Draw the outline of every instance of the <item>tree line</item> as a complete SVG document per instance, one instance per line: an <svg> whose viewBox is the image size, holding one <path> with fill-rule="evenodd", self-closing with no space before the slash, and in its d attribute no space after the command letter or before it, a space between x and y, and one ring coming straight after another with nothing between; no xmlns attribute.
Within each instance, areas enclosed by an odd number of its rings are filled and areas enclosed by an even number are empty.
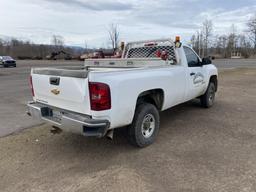
<svg viewBox="0 0 256 192"><path fill-rule="evenodd" d="M0 39L0 55L9 55L17 59L44 59L48 56L55 52L59 52L62 51L70 55L80 55L83 50L78 50L74 48L66 46L65 46L63 37L55 35L54 34L51 40L51 44L47 45L43 44L36 44L29 41L25 41L16 39L14 38L6 40L2 39Z"/></svg>
<svg viewBox="0 0 256 192"><path fill-rule="evenodd" d="M51 44L47 45L43 44L36 44L32 42L28 41L19 40L14 38L10 39L4 39L6 40L0 38L0 55L8 55L14 58L19 59L52 59L61 54L64 59L80 59L80 56L85 53L92 53L96 51L108 50L112 50L113 54L118 48L120 42L119 37L119 29L117 24L110 24L107 30L108 36L108 42L111 46L109 48L91 49L87 47L86 40L85 43L85 48L79 47L65 46L65 42L63 37L58 35L53 35L51 39Z"/></svg>
<svg viewBox="0 0 256 192"><path fill-rule="evenodd" d="M226 34L214 34L214 23L210 20L205 20L202 24L201 30L196 31L196 33L192 35L191 40L191 45L194 49L201 57L205 57L210 56L222 58L229 58L233 56L240 56L246 58L248 58L256 55L256 14L254 17L250 18L246 24L247 27L245 31L241 32L238 32L236 27L233 23L228 33Z"/></svg>

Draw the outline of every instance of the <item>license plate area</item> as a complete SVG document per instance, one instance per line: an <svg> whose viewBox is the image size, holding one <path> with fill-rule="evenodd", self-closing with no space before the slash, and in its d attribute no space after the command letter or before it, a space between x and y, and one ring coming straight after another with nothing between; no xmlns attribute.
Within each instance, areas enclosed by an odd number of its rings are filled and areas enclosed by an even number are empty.
<svg viewBox="0 0 256 192"><path fill-rule="evenodd" d="M41 109L42 118L43 116L46 119L53 121L57 123L60 123L62 119L62 112L61 112L57 110L46 107L45 107Z"/></svg>
<svg viewBox="0 0 256 192"><path fill-rule="evenodd" d="M61 122L62 117L62 113L59 111L55 110L51 110L52 112L52 120L57 122Z"/></svg>

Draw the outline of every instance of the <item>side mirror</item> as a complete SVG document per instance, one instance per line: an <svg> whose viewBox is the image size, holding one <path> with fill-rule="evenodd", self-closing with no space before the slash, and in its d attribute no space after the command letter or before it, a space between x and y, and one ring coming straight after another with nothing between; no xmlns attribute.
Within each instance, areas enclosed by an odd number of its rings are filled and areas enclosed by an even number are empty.
<svg viewBox="0 0 256 192"><path fill-rule="evenodd" d="M203 58L201 64L204 65L212 64L212 62L210 58Z"/></svg>

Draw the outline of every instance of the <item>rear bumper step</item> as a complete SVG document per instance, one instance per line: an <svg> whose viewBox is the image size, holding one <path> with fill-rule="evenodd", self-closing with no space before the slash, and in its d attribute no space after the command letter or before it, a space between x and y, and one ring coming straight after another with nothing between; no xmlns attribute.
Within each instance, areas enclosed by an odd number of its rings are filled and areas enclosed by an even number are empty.
<svg viewBox="0 0 256 192"><path fill-rule="evenodd" d="M33 102L31 102L27 104L28 108L27 114L33 117L33 118L47 122L57 127L58 127L64 131L79 134L86 136L103 137L106 133L111 123L107 120L100 120L92 119L87 116L84 116L76 113L64 111L64 110L52 108L46 105L39 103Z"/></svg>

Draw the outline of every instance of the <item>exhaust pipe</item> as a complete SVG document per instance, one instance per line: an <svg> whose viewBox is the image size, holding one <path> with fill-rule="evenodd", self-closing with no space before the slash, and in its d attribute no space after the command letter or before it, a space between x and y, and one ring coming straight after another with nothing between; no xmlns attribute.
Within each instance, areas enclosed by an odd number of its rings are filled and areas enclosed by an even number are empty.
<svg viewBox="0 0 256 192"><path fill-rule="evenodd" d="M113 130L109 130L106 135L106 136L108 139L113 140L114 130L112 129Z"/></svg>

